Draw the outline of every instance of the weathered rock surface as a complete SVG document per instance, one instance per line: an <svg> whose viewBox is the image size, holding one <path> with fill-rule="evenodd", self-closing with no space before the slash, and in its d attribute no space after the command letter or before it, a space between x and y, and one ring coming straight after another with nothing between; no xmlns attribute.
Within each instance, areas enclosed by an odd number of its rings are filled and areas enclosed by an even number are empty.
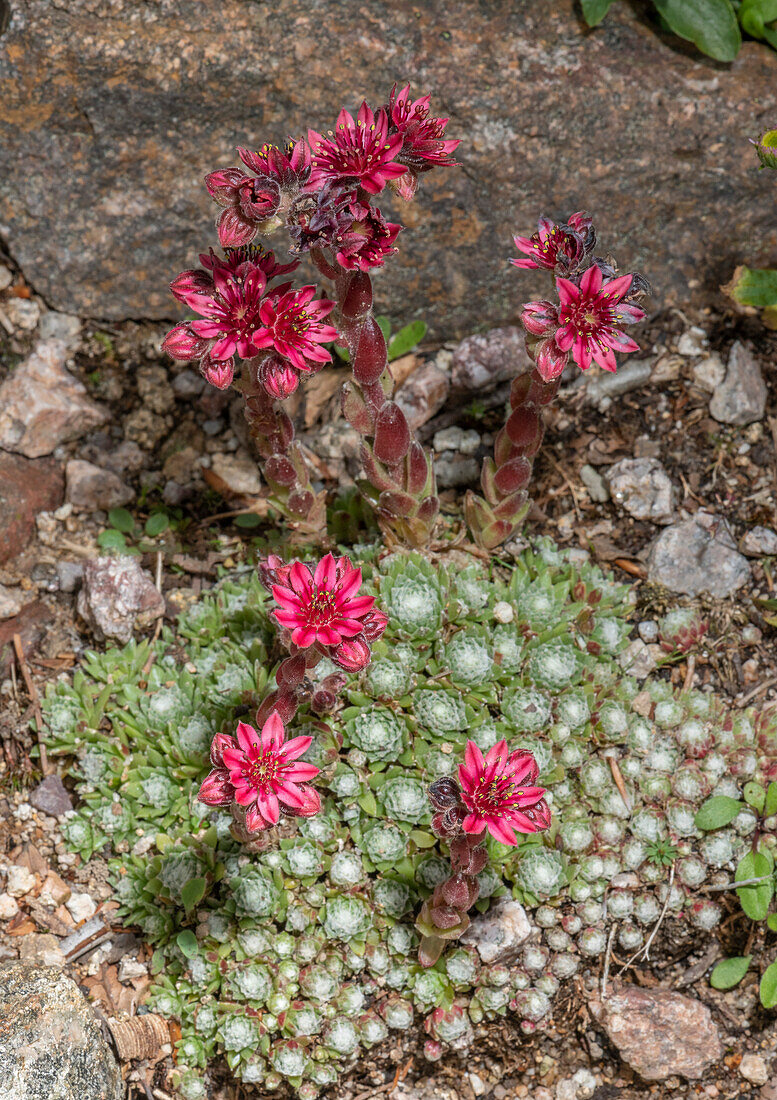
<svg viewBox="0 0 777 1100"><path fill-rule="evenodd" d="M122 1100L124 1089L120 1070L95 1014L74 982L56 968L17 963L0 966L0 1077L4 1100Z"/></svg>
<svg viewBox="0 0 777 1100"><path fill-rule="evenodd" d="M261 492L262 484L257 461L245 452L234 454L213 454L212 459L211 470L225 485L228 491L237 495L256 495Z"/></svg>
<svg viewBox="0 0 777 1100"><path fill-rule="evenodd" d="M30 799L31 804L40 811L54 817L62 816L73 808L70 795L58 775L49 775L33 790Z"/></svg>
<svg viewBox="0 0 777 1100"><path fill-rule="evenodd" d="M39 512L53 510L62 503L64 492L64 480L59 464L48 458L31 460L23 457L6 453L0 450L0 515L2 519L2 528L0 532L0 564L9 561L24 549L31 539L35 531L35 517Z"/></svg>
<svg viewBox="0 0 777 1100"><path fill-rule="evenodd" d="M610 993L604 1002L596 1001L589 1004L589 1010L604 1028L623 1059L645 1080L656 1081L679 1075L692 1079L701 1078L708 1067L722 1057L723 1051L716 1026L708 1008L696 1000L667 990L642 988L624 984Z"/></svg>
<svg viewBox="0 0 777 1100"><path fill-rule="evenodd" d="M746 532L741 542L740 547L744 554L756 557L777 555L777 531L758 525Z"/></svg>
<svg viewBox="0 0 777 1100"><path fill-rule="evenodd" d="M450 384L447 374L430 361L421 365L396 392L395 400L404 413L413 432L433 417L443 406L448 395Z"/></svg>
<svg viewBox="0 0 777 1100"><path fill-rule="evenodd" d="M66 464L67 499L77 510L88 511L105 510L125 505L133 499L133 490L114 473L82 460L72 459Z"/></svg>
<svg viewBox="0 0 777 1100"><path fill-rule="evenodd" d="M750 576L750 568L746 558L737 551L735 541L726 521L700 509L692 518L666 528L651 545L647 559L649 579L665 586L675 592L693 595L706 591L716 598L725 598L746 583Z"/></svg>
<svg viewBox="0 0 777 1100"><path fill-rule="evenodd" d="M604 250L619 248L627 268L645 268L663 303L688 299L690 282L700 295L731 276L733 242L752 239L752 225L761 227L747 259L755 267L772 259L777 245L772 198L744 145L753 128L751 103L769 118L777 107L777 56L764 45L746 41L735 64L724 67L657 31L642 5L615 4L600 28L584 30L575 0L546 4L525 0L494 7L471 0L444 6L377 0L358 9L358 33L353 33L351 9L334 0L280 0L269 10L240 0L170 0L140 5L130 0L30 0L12 4L0 62L4 109L0 123L0 222L12 253L33 284L56 307L105 318L174 316L167 280L214 240L212 207L201 181L207 171L235 163L234 145L280 141L289 133L332 127L341 104L355 109L364 93L377 107L396 79L415 76L419 93L430 90L440 114L451 115L450 135L464 138L457 155L464 168L429 173L415 206L403 217L415 227L401 236L402 256L387 265L377 293L380 309L403 320L411 310L430 321L435 334L464 334L476 327L516 319L520 301L546 293L543 276L519 277L507 269L513 231L529 232L540 211L560 216L584 207L607 216Z"/></svg>
<svg viewBox="0 0 777 1100"><path fill-rule="evenodd" d="M0 583L0 621L10 618L18 614L22 607L25 601L25 595L22 589L12 589Z"/></svg>
<svg viewBox="0 0 777 1100"><path fill-rule="evenodd" d="M670 522L676 506L676 490L661 462L654 458L626 458L616 463L604 473L604 478L613 499L635 518L661 524Z"/></svg>
<svg viewBox="0 0 777 1100"><path fill-rule="evenodd" d="M524 908L518 901L507 897L500 900L485 913L474 917L470 926L461 938L463 943L476 947L482 961L486 963L502 962L514 958L519 948L531 934L532 928Z"/></svg>
<svg viewBox="0 0 777 1100"><path fill-rule="evenodd" d="M15 369L0 387L0 447L32 459L51 454L58 444L77 438L110 418L108 410L90 399L84 386L63 365L69 349L66 341L54 337L38 341L28 358Z"/></svg>
<svg viewBox="0 0 777 1100"><path fill-rule="evenodd" d="M738 340L732 347L729 355L725 378L715 390L709 405L711 415L721 423L743 426L762 419L764 415L767 396L767 392L760 365L750 348Z"/></svg>
<svg viewBox="0 0 777 1100"><path fill-rule="evenodd" d="M150 574L142 568L134 556L92 558L85 562L83 584L77 600L78 612L99 639L110 638L126 644L130 639L134 630L148 627L164 613L165 603Z"/></svg>
<svg viewBox="0 0 777 1100"><path fill-rule="evenodd" d="M523 327L509 326L493 329L486 333L469 336L462 340L454 352L451 362L451 386L454 392L481 393L532 369L533 363L526 352Z"/></svg>

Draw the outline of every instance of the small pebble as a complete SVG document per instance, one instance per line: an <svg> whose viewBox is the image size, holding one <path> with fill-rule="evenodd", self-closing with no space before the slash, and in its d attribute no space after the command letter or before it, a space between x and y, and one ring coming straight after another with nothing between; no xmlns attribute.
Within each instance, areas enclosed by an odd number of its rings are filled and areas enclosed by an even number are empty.
<svg viewBox="0 0 777 1100"><path fill-rule="evenodd" d="M637 628L641 639L647 643L652 643L657 641L659 634L658 624L653 620L644 620L639 623Z"/></svg>
<svg viewBox="0 0 777 1100"><path fill-rule="evenodd" d="M19 907L14 897L7 893L2 893L0 896L0 920L5 921L10 921L19 913Z"/></svg>
<svg viewBox="0 0 777 1100"><path fill-rule="evenodd" d="M65 904L73 919L78 923L90 919L96 911L97 906L89 894L85 893L73 893Z"/></svg>
<svg viewBox="0 0 777 1100"><path fill-rule="evenodd" d="M506 624L512 622L514 617L514 611L512 606L506 601L498 601L494 606L493 612L495 620L502 624Z"/></svg>
<svg viewBox="0 0 777 1100"><path fill-rule="evenodd" d="M757 1086L761 1086L766 1084L769 1078L769 1071L764 1058L758 1055L748 1053L743 1056L739 1068L740 1075L746 1080Z"/></svg>
<svg viewBox="0 0 777 1100"><path fill-rule="evenodd" d="M18 898L24 896L32 889L35 884L35 877L28 868L16 865L12 865L8 871L8 876L6 888L8 893L13 897Z"/></svg>

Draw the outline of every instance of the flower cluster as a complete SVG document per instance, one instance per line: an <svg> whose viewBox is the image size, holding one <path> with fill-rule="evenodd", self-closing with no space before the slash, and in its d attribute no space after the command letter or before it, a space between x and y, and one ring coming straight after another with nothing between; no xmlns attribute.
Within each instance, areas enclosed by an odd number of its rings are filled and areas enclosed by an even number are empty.
<svg viewBox="0 0 777 1100"><path fill-rule="evenodd" d="M527 334L527 345L545 382L559 378L571 356L581 369L587 370L593 362L613 373L617 367L615 352L633 352L639 350L637 343L624 333L621 326L644 320L645 312L635 303L650 289L643 277L635 272L620 276L608 261L593 256L597 234L586 212L576 212L565 223L557 224L544 217L539 220L538 231L530 238L515 236L515 244L526 257L510 260L518 268L541 268L554 274L558 303L543 299L525 303L521 319Z"/></svg>
<svg viewBox="0 0 777 1100"><path fill-rule="evenodd" d="M333 301L315 298L315 286L306 286L294 292L288 282L269 286L272 281L294 270L298 264L277 264L273 252L249 247L233 250L223 262L213 255L200 257L203 267L181 273L171 284L173 295L201 317L175 326L163 341L163 349L176 358L186 360L199 359L201 370L207 380L223 390L233 381L236 354L247 361L263 353L271 362L264 368L263 381L271 396L285 396L296 388L299 373L317 372L331 357L331 353L321 346L335 338L336 330L324 320L335 306ZM290 372L292 381L279 382L285 371Z"/></svg>
<svg viewBox="0 0 777 1100"><path fill-rule="evenodd" d="M277 824L281 815L311 817L320 810L320 795L308 784L320 772L317 767L299 760L311 744L312 737L302 736L286 741L284 724L277 712L272 711L259 732L244 722L237 723L236 736L218 734L214 737L210 752L212 769L201 785L198 799L209 806L237 806L243 809L245 826L249 833L260 832Z"/></svg>
<svg viewBox="0 0 777 1100"><path fill-rule="evenodd" d="M375 598L358 594L362 581L361 570L353 567L346 557L335 559L330 552L315 566L298 562L287 565L275 556L270 556L263 568L262 575L278 606L273 612L276 621L289 632L292 649L304 650L313 647L347 671L357 671L367 666L371 657L370 643L379 639L386 629L388 618L375 607Z"/></svg>

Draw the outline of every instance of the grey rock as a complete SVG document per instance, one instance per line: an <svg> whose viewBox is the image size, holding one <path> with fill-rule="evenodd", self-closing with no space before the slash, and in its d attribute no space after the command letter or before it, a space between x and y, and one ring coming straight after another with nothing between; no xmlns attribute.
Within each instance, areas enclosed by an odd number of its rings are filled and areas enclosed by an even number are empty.
<svg viewBox="0 0 777 1100"><path fill-rule="evenodd" d="M525 910L519 902L509 897L499 899L486 913L474 917L470 926L461 938L463 943L475 946L483 963L505 962L514 958L520 946L528 939L532 932L532 928Z"/></svg>
<svg viewBox="0 0 777 1100"><path fill-rule="evenodd" d="M769 103L777 80L777 58L760 43L746 42L735 66L715 68L708 58L656 33L638 5L614 4L603 24L590 34L581 27L576 0L546 4L525 0L499 6L468 0L445 9L450 27L443 41L438 20L417 17L415 7L374 0L362 10L363 33L352 34L349 7L333 0L307 5L281 0L266 20L242 0L198 0L197 4L29 0L7 4L12 17L3 37L0 191L4 239L30 281L55 308L107 319L176 316L166 282L212 242L214 209L201 183L205 172L235 163L234 144L260 145L306 129L331 129L341 105L356 109L363 93L377 108L408 58L419 77L418 94L430 90L433 110L453 118L447 133L463 139L459 158L467 168L436 171L423 178L402 252L380 271L381 311L405 319L408 307L431 322L433 335L461 334L516 314L520 302L547 293L544 272L512 273L503 262L511 252L510 232L531 233L537 210L562 217L579 207L609 212L605 244L627 241L621 263L646 271L659 290L662 307L694 296L702 302L727 274L728 246L760 226L753 262L768 261L777 246L772 194L741 150L741 103ZM666 233L667 188L683 197L683 213ZM119 37L107 44L95 23L107 11ZM304 74L313 96L304 96L289 77L289 67ZM715 210L714 219L684 213Z"/></svg>
<svg viewBox="0 0 777 1100"><path fill-rule="evenodd" d="M602 372L596 376L580 375L579 385L585 387L585 396L587 403L597 406L600 411L605 411L610 405L613 399L639 388L650 379L652 371L652 361L645 359L627 360L615 373Z"/></svg>
<svg viewBox="0 0 777 1100"><path fill-rule="evenodd" d="M777 555L777 534L774 530L761 526L754 526L744 536L740 544L740 548L745 555L756 557Z"/></svg>
<svg viewBox="0 0 777 1100"><path fill-rule="evenodd" d="M13 274L7 266L0 264L0 290L3 290L10 286L13 281Z"/></svg>
<svg viewBox="0 0 777 1100"><path fill-rule="evenodd" d="M665 529L651 545L647 560L649 580L665 585L672 591L695 596L706 590L715 598L726 598L748 581L751 572L747 560L737 551L735 541L726 520L701 510L692 517Z"/></svg>
<svg viewBox="0 0 777 1100"><path fill-rule="evenodd" d="M42 314L38 328L39 339L55 339L63 341L71 351L76 345L81 331L81 321L79 317L70 314L53 311L47 311Z"/></svg>
<svg viewBox="0 0 777 1100"><path fill-rule="evenodd" d="M122 556L90 559L85 562L83 583L77 602L78 612L99 640L110 638L126 644L130 639L134 630L147 628L164 613L165 606L163 597L156 587L150 574L142 568L135 557Z"/></svg>
<svg viewBox="0 0 777 1100"><path fill-rule="evenodd" d="M446 451L453 451L463 455L475 455L480 445L481 441L479 433L473 430L464 430L457 426L453 426L436 432L433 438L433 450L439 454Z"/></svg>
<svg viewBox="0 0 777 1100"><path fill-rule="evenodd" d="M448 375L432 362L426 362L413 372L395 394L395 400L404 413L413 432L433 417L444 405L448 395L450 384Z"/></svg>
<svg viewBox="0 0 777 1100"><path fill-rule="evenodd" d="M118 475L140 471L145 462L145 455L137 443L131 440L125 440L115 448L106 453L103 460L105 465Z"/></svg>
<svg viewBox="0 0 777 1100"><path fill-rule="evenodd" d="M650 648L640 637L631 641L625 650L618 656L618 661L624 672L638 680L644 680L656 667L656 661Z"/></svg>
<svg viewBox="0 0 777 1100"><path fill-rule="evenodd" d="M60 817L73 809L71 797L58 775L49 775L32 791L30 802L36 809L53 817Z"/></svg>
<svg viewBox="0 0 777 1100"><path fill-rule="evenodd" d="M605 480L598 470L586 463L580 470L580 477L587 490L592 501L602 503L607 502L610 498L610 493Z"/></svg>
<svg viewBox="0 0 777 1100"><path fill-rule="evenodd" d="M60 560L57 564L57 571L60 591L68 593L74 592L81 583L83 576L83 563L80 561Z"/></svg>
<svg viewBox="0 0 777 1100"><path fill-rule="evenodd" d="M4 1100L123 1100L124 1088L120 1068L103 1033L99 1020L75 983L58 969L16 962L0 967L0 1076Z"/></svg>
<svg viewBox="0 0 777 1100"><path fill-rule="evenodd" d="M206 382L202 375L186 367L176 375L172 382L172 388L177 397L189 399L199 396L205 388Z"/></svg>
<svg viewBox="0 0 777 1100"><path fill-rule="evenodd" d="M637 629L641 639L646 643L654 643L658 641L659 633L658 623L654 620L644 620L638 623Z"/></svg>
<svg viewBox="0 0 777 1100"><path fill-rule="evenodd" d="M19 956L21 962L47 967L63 967L66 960L61 948L60 941L52 933L30 933L24 937L20 945Z"/></svg>
<svg viewBox="0 0 777 1100"><path fill-rule="evenodd" d="M636 459L623 459L613 465L605 472L604 477L613 500L621 504L634 518L663 524L670 522L676 506L676 491L662 464L656 458L640 458Z"/></svg>
<svg viewBox="0 0 777 1100"><path fill-rule="evenodd" d="M229 492L239 495L253 496L259 494L262 488L262 483L257 463L250 455L244 452L240 452L233 454L212 454L211 471L224 482Z"/></svg>
<svg viewBox="0 0 777 1100"><path fill-rule="evenodd" d="M88 462L72 458L66 465L66 498L77 510L90 512L109 509L122 506L130 502L134 496L133 490L114 473Z"/></svg>
<svg viewBox="0 0 777 1100"><path fill-rule="evenodd" d="M476 458L453 451L446 451L435 457L434 463L437 485L440 489L457 487L471 484L479 479L481 464Z"/></svg>
<svg viewBox="0 0 777 1100"><path fill-rule="evenodd" d="M728 361L725 379L716 389L710 402L710 414L719 422L732 425L743 426L762 419L765 411L767 392L760 366L751 349L738 340L732 347Z"/></svg>
<svg viewBox="0 0 777 1100"><path fill-rule="evenodd" d="M716 1025L708 1008L696 1000L667 990L638 988L629 984L615 989L602 1001L589 1002L589 1011L602 1026L626 1063L646 1081L660 1081L676 1075L695 1080L703 1077L708 1067L722 1057L723 1051Z"/></svg>
<svg viewBox="0 0 777 1100"><path fill-rule="evenodd" d="M707 341L705 329L695 326L682 334L678 340L677 349L678 354L684 357L694 357L703 354Z"/></svg>
<svg viewBox="0 0 777 1100"><path fill-rule="evenodd" d="M521 327L513 326L493 329L485 333L466 337L453 352L450 370L452 391L478 394L494 388L500 383L514 378L532 369L533 363L525 349L525 333Z"/></svg>
<svg viewBox="0 0 777 1100"><path fill-rule="evenodd" d="M700 387L710 392L714 392L724 382L726 371L725 366L717 353L713 353L692 366L694 379Z"/></svg>
<svg viewBox="0 0 777 1100"><path fill-rule="evenodd" d="M64 362L68 353L68 344L60 339L49 338L38 342L29 356L17 367L0 387L0 447L32 459L51 454L59 444L80 437L92 428L106 422L109 417L108 410L90 399L84 386L65 369Z"/></svg>
<svg viewBox="0 0 777 1100"><path fill-rule="evenodd" d="M3 302L3 310L8 320L16 331L23 332L31 332L36 329L40 315L40 306L34 299L10 298Z"/></svg>
<svg viewBox="0 0 777 1100"><path fill-rule="evenodd" d="M743 1055L739 1068L739 1072L742 1077L753 1085L762 1086L766 1084L769 1079L769 1069L765 1060L761 1055L747 1053Z"/></svg>

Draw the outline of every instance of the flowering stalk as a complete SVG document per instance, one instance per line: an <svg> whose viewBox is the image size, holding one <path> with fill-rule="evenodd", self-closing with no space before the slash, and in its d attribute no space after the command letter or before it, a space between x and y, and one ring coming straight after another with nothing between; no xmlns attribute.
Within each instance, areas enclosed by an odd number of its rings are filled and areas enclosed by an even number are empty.
<svg viewBox="0 0 777 1100"><path fill-rule="evenodd" d="M532 238L514 237L515 244L525 256L510 261L517 268L545 270L552 274L558 302L543 300L525 303L521 319L526 332L527 351L536 364L532 371L515 379L510 392L510 411L506 424L496 437L494 458L485 460L481 475L482 497L468 491L465 502L465 517L476 543L485 549L494 549L518 529L530 507L528 489L534 459L542 443L545 429L541 410L557 397L561 376L570 357L585 371L593 362L613 373L617 367L615 352L639 351L638 345L623 332L620 326L641 321L646 313L634 303L650 289L642 276L633 272L619 277L609 261L593 256L597 236L589 216L579 211L561 225L542 217Z"/></svg>
<svg viewBox="0 0 777 1100"><path fill-rule="evenodd" d="M479 888L476 876L485 868L488 856L483 844L487 832L500 842L511 846L517 843L516 833L531 833L547 828L550 823L550 811L544 798L545 790L534 785L538 776L538 767L532 754L524 749L509 753L504 739L490 749L485 758L475 743L468 740L464 762L458 769L459 782L449 776L436 781L427 790L433 812L432 829L436 836L450 840L451 877L437 886L424 903L415 924L422 937L419 949L419 963L427 968L437 961L447 940L458 939L469 926L468 912L478 899Z"/></svg>

